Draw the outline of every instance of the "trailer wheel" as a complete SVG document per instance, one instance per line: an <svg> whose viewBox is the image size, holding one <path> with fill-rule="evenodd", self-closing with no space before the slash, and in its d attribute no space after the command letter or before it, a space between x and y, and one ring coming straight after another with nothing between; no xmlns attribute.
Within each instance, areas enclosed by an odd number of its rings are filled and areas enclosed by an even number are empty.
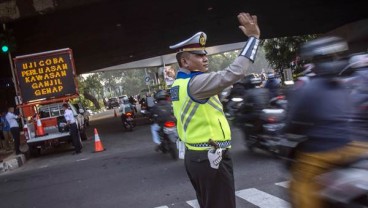
<svg viewBox="0 0 368 208"><path fill-rule="evenodd" d="M36 146L29 146L30 155L33 157L37 157L41 155L41 148L37 148Z"/></svg>
<svg viewBox="0 0 368 208"><path fill-rule="evenodd" d="M86 134L86 131L84 130L80 130L80 138L82 141L86 141L88 138Z"/></svg>

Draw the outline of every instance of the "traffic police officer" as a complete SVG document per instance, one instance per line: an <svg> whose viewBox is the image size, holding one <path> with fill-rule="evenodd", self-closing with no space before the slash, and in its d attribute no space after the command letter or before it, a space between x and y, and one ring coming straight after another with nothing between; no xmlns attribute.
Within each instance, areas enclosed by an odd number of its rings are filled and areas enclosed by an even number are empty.
<svg viewBox="0 0 368 208"><path fill-rule="evenodd" d="M241 13L237 16L240 24L239 28L249 38L244 48L239 55L230 66L221 71L215 72L208 72L208 62L207 53L205 49L207 35L203 32L199 32L190 38L170 47L179 51L176 56L180 69L170 91L173 104L174 113L177 120L177 126L179 137L185 144L185 167L190 180L195 190L199 204L201 208L221 208L225 207L230 208L235 207L235 193L232 161L230 157L229 150L231 147L231 134L229 125L224 115L222 105L217 96L220 92L245 76L249 67L254 61L259 42L260 31L257 22L257 17L246 13Z"/></svg>
<svg viewBox="0 0 368 208"><path fill-rule="evenodd" d="M68 104L66 103L65 102L62 106L64 111L64 117L69 127L70 135L72 139L72 144L73 144L75 148L75 153L73 154L77 154L81 153L82 145L79 136L78 128L76 118L75 118L73 113L71 109L70 111Z"/></svg>

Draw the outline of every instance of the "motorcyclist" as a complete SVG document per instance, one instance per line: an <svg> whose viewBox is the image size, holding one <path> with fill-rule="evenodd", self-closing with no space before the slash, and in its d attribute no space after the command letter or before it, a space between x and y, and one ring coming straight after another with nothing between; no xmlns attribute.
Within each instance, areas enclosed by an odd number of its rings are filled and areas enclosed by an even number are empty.
<svg viewBox="0 0 368 208"><path fill-rule="evenodd" d="M236 102L232 99L235 98L243 98L244 95L246 90L246 86L244 85L244 81L246 78L244 77L232 85L232 88L231 88L228 96L227 96L225 104L224 103L225 109L225 116L226 114L229 120L233 119L235 112L236 114L238 102Z"/></svg>
<svg viewBox="0 0 368 208"><path fill-rule="evenodd" d="M230 89L229 99L236 97L244 97L242 96L246 93L245 92L246 89L243 83L243 79L246 79L244 78L240 80L233 84L233 86L231 90Z"/></svg>
<svg viewBox="0 0 368 208"><path fill-rule="evenodd" d="M168 92L165 90L160 90L155 94L155 98L157 103L150 109L151 116L153 120L153 124L151 126L151 130L153 142L158 145L154 148L157 152L161 143L159 133L160 130L163 126L166 121L172 121L176 122L176 119L173 114L173 110L171 104L168 100L168 96L169 96Z"/></svg>
<svg viewBox="0 0 368 208"><path fill-rule="evenodd" d="M127 97L124 97L121 104L119 108L119 113L121 113L121 119L123 123L126 121L126 117L125 114L129 112L134 116L134 112L132 104L130 103Z"/></svg>
<svg viewBox="0 0 368 208"><path fill-rule="evenodd" d="M254 74L246 75L242 80L242 85L244 86L245 92L243 96L243 103L240 108L236 116L236 124L243 124L246 122L252 122L255 126L254 131L256 132L260 131L261 126L259 121L260 117L260 112L267 107L270 99L269 91L267 89L259 87L262 83L262 79Z"/></svg>
<svg viewBox="0 0 368 208"><path fill-rule="evenodd" d="M272 98L275 97L279 95L279 91L281 86L281 80L279 79L274 71L267 73L267 79L265 84L264 87L269 90L271 99Z"/></svg>
<svg viewBox="0 0 368 208"><path fill-rule="evenodd" d="M352 136L353 140L368 142L368 89L368 53L363 53L361 54L355 54L350 58L349 62L349 66L344 70L340 73L344 76L348 76L344 80L351 93L351 98L354 104L353 112L351 116Z"/></svg>
<svg viewBox="0 0 368 208"><path fill-rule="evenodd" d="M367 151L368 145L360 142L352 141L351 137L349 112L351 112L353 105L351 101L349 91L340 80L336 78L338 73L347 66L347 60L344 55L348 48L346 41L337 37L324 37L308 42L301 47L301 57L312 62L315 66L314 71L316 75L309 84L300 89L298 93L295 93L292 105L289 110L286 132L294 134L305 135L308 139L298 146L294 159L295 162L291 165L291 176L290 191L292 206L300 208L315 208L326 207L326 203L318 193L323 187L315 181L316 177L326 172L339 165L350 162L361 156Z"/></svg>
<svg viewBox="0 0 368 208"><path fill-rule="evenodd" d="M314 64L310 63L306 64L305 64L302 66L304 70L301 73L302 76L298 77L294 85L293 90L295 90L299 89L309 83L310 79L315 76L315 73L313 72Z"/></svg>
<svg viewBox="0 0 368 208"><path fill-rule="evenodd" d="M133 108L135 113L137 113L136 102L137 102L135 98L133 96L129 96L128 101L129 99L129 103L130 103L132 108Z"/></svg>

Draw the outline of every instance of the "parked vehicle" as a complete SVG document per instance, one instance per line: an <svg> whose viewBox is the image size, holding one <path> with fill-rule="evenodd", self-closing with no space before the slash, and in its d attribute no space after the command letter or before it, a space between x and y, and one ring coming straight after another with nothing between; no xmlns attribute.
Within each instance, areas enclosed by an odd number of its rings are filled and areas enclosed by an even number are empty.
<svg viewBox="0 0 368 208"><path fill-rule="evenodd" d="M88 127L89 125L89 118L90 114L87 109L88 108L84 107L81 103L78 103L74 104L74 106L77 110L78 113L82 115L83 115L84 120L83 121L84 127Z"/></svg>
<svg viewBox="0 0 368 208"><path fill-rule="evenodd" d="M169 153L171 157L175 160L179 159L178 158L178 151L176 143L178 139L177 131L175 122L171 121L168 121L164 123L159 132L161 143L159 146L159 150L164 154Z"/></svg>
<svg viewBox="0 0 368 208"><path fill-rule="evenodd" d="M70 100L78 97L77 81L75 77L75 72L73 55L71 49L63 49L19 56L14 57L14 62L18 88L20 94L16 98L16 103L23 118L21 119L24 129L24 135L28 145L31 154L36 155L40 154L42 150L57 146L63 143L72 143L69 130L65 124L66 123L63 115L62 104L68 102L69 107L73 112L74 116L78 116L78 112L74 106L69 103Z"/></svg>
<svg viewBox="0 0 368 208"><path fill-rule="evenodd" d="M65 125L66 121L64 117L64 112L62 106L63 102L39 105L37 109L42 126L44 130L45 134L41 136L37 135L37 121L34 116L29 118L25 123L24 133L25 133L30 153L33 156L38 156L43 150L56 147L61 144L68 143L72 143L69 131L69 128ZM77 123L79 130L81 140L86 140L87 138L86 133L84 127L80 126L78 122ZM69 107L72 111L77 120L78 114L76 108L69 102Z"/></svg>
<svg viewBox="0 0 368 208"><path fill-rule="evenodd" d="M119 107L119 99L115 97L111 98L109 98L107 104L107 108L109 109L113 109L115 107Z"/></svg>

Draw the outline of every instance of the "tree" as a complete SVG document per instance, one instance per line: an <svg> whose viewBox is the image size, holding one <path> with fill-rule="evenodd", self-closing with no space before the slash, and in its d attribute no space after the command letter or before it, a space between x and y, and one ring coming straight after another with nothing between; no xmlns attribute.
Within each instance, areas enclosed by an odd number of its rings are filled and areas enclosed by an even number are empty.
<svg viewBox="0 0 368 208"><path fill-rule="evenodd" d="M78 79L79 85L79 93L83 96L81 96L80 100L84 105L89 106L86 100L84 99L91 101L94 105L96 109L100 109L101 107L99 102L103 97L103 87L100 81L100 76L97 72L93 74L88 76L89 77L84 78L80 75Z"/></svg>
<svg viewBox="0 0 368 208"><path fill-rule="evenodd" d="M146 86L144 79L145 75L145 71L142 69L136 69L134 70L127 70L123 72L124 78L122 82L122 86L123 88L124 94L131 95L135 95L140 94L141 90L147 87Z"/></svg>
<svg viewBox="0 0 368 208"><path fill-rule="evenodd" d="M100 79L104 86L107 90L108 91L108 95L105 95L105 97L115 97L119 96L123 93L121 90L121 84L124 79L124 74L122 70L117 70L115 71L108 71L99 73L100 75Z"/></svg>
<svg viewBox="0 0 368 208"><path fill-rule="evenodd" d="M290 64L297 56L298 50L301 44L316 38L316 35L306 35L302 36L286 37L269 39L265 40L262 44L265 51L265 57L269 62L271 66L279 72L283 69L290 68Z"/></svg>

